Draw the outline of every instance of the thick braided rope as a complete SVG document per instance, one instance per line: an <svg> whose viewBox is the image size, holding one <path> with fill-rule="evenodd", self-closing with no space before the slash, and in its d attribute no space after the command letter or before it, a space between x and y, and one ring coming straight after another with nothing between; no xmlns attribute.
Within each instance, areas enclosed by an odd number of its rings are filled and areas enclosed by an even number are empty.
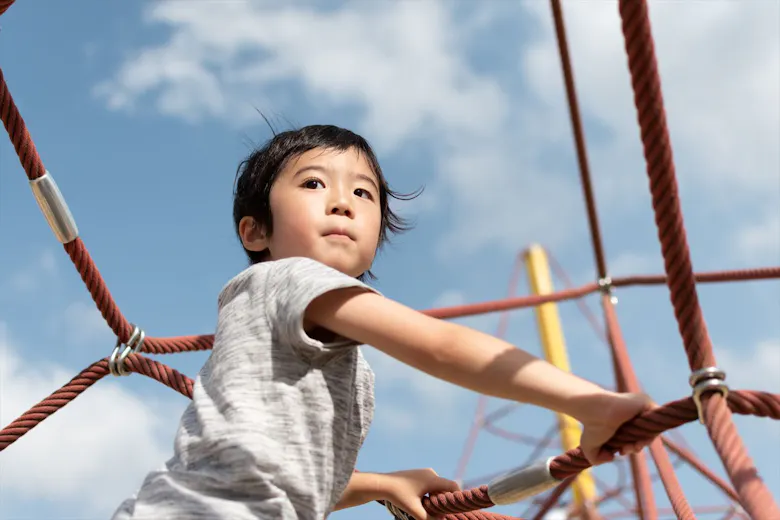
<svg viewBox="0 0 780 520"><path fill-rule="evenodd" d="M0 0L0 15L1 15L13 4L15 0Z"/></svg>
<svg viewBox="0 0 780 520"><path fill-rule="evenodd" d="M30 409L17 419L0 431L0 451L2 451L36 426L75 399L98 381L109 374L108 363L108 358L104 358L87 367L62 387ZM127 357L126 364L129 370L151 378L162 383L189 398L192 398L192 380L174 369L158 362L137 354L132 354Z"/></svg>
<svg viewBox="0 0 780 520"><path fill-rule="evenodd" d="M64 248L80 275L92 298L108 325L117 337L124 343L128 342L133 328L120 311L99 271L81 238L77 238L71 242L64 244Z"/></svg>
<svg viewBox="0 0 780 520"><path fill-rule="evenodd" d="M601 297L602 308L604 313L606 328L613 355L613 362L617 378L618 391L641 392L641 387L630 360L628 352L618 320L616 311L609 294L604 293ZM648 462L644 452L629 455L629 460L634 481L634 489L636 497L636 508L639 517L655 518L657 514L657 506L655 502L653 489ZM649 451L654 460L667 489L676 496L682 496L682 490L677 482L674 472L665 471L671 464L659 438L652 442Z"/></svg>
<svg viewBox="0 0 780 520"><path fill-rule="evenodd" d="M469 511L469 512L445 514L445 515L438 517L444 520L522 520L522 519L495 513L490 513L482 511ZM402 510L391 504L386 504L387 509L393 516L396 520L414 520Z"/></svg>
<svg viewBox="0 0 780 520"><path fill-rule="evenodd" d="M112 330L123 343L127 343L133 328L122 314L115 302L83 242L79 238L63 246L75 266L100 312ZM213 344L213 335L193 335L169 338L158 338L150 337L145 339L143 351L148 353L165 354L190 351L209 350Z"/></svg>
<svg viewBox="0 0 780 520"><path fill-rule="evenodd" d="M574 75L568 45L563 10L560 0L550 0L569 109L583 192L598 276L600 280L606 280L608 275L607 265L598 217L597 208L587 155L584 133L577 98ZM612 303L610 296L606 294L601 297L606 317L609 343L613 354L613 360L618 386L621 390L638 391L639 385L633 370ZM691 519L693 515L678 483L671 463L659 438L650 445L649 450L655 462L667 493L671 500L675 511L680 518ZM653 518L657 515L649 470L643 453L631 455L629 459L634 479L634 490L636 497L637 516ZM586 508L583 513L586 520L597 516L594 511L590 511Z"/></svg>
<svg viewBox="0 0 780 520"><path fill-rule="evenodd" d="M642 0L620 1L620 9L638 116L658 232L673 306L690 365L693 370L715 365L711 344L698 299L680 203L670 140L666 125L665 114L646 2Z"/></svg>
<svg viewBox="0 0 780 520"><path fill-rule="evenodd" d="M82 393L96 382L108 374L108 359L103 359L86 368L68 383L28 411L0 432L0 452ZM697 411L692 399L688 397L665 405L642 415L620 428L606 446L610 450L617 452L621 446L655 437L665 431L698 419ZM424 507L433 515L464 513L494 506L487 493L487 485L471 489L449 493L436 494L423 500ZM159 381L187 397L192 397L192 380L174 369L138 354L131 354L127 359L128 369ZM780 421L780 395L754 391L734 391L729 394L728 405L735 413L770 418ZM576 448L554 458L550 466L552 475L562 481L592 466L582 454L581 448Z"/></svg>
<svg viewBox="0 0 780 520"><path fill-rule="evenodd" d="M631 79L656 221L672 303L691 369L696 370L716 365L711 342L698 298L679 196L669 132L667 127L660 79L646 0L620 0L619 7ZM759 520L780 518L780 510L762 481L736 429L725 401L720 395L704 395L704 418L712 441L741 499L742 505L751 517Z"/></svg>
<svg viewBox="0 0 780 520"><path fill-rule="evenodd" d="M43 176L45 170L25 123L18 110L8 89L1 68L0 71L0 115L16 152L28 178L32 180Z"/></svg>
<svg viewBox="0 0 780 520"><path fill-rule="evenodd" d="M62 387L33 407L0 431L0 452L18 440L28 432L68 404L97 382L109 374L108 359L104 358L87 367ZM444 515L444 520L519 520L508 516L485 512L474 512L494 505L487 495L487 486L473 489L438 495L425 499L424 504L427 510L438 515ZM138 373L156 380L175 390L186 397L192 398L193 381L188 377L163 364L138 354L132 354L127 357L126 365L129 371Z"/></svg>
<svg viewBox="0 0 780 520"><path fill-rule="evenodd" d="M643 414L620 428L612 439L605 445L606 449L617 451L621 446L652 438L666 431L698 419L697 409L691 396L670 402L654 410ZM780 420L780 395L757 391L740 390L729 392L728 406L735 413L742 415L751 415ZM551 473L555 478L564 479L590 467L589 463L582 453L581 449L577 448L555 458L551 464Z"/></svg>

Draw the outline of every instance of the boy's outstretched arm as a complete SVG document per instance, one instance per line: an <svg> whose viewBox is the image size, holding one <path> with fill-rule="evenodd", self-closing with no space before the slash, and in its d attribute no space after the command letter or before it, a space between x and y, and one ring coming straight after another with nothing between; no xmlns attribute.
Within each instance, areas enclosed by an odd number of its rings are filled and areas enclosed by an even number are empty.
<svg viewBox="0 0 780 520"><path fill-rule="evenodd" d="M582 446L586 456L593 465L611 460L610 454L600 452L600 448L614 433L620 425L654 406L647 396L632 394L616 394L556 367L500 339L460 325L433 318L374 293L356 287L331 291L313 300L306 312L306 320L340 335L372 346L408 365L441 379L482 394L536 405L571 416L584 425ZM646 446L647 442L625 448L622 453L632 453Z"/></svg>

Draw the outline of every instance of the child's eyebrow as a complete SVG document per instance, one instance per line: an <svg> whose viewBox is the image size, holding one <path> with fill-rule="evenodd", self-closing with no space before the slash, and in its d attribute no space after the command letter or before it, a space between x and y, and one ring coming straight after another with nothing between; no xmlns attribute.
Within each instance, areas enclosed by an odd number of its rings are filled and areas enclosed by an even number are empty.
<svg viewBox="0 0 780 520"><path fill-rule="evenodd" d="M311 170L318 171L323 173L327 173L326 168L318 165L307 165L296 171L292 178L294 179L301 175L301 174Z"/></svg>
<svg viewBox="0 0 780 520"><path fill-rule="evenodd" d="M380 190L377 183L374 178L368 175L361 173L357 173L356 172L355 177L359 179L364 180L372 184L375 189L379 192L380 192Z"/></svg>

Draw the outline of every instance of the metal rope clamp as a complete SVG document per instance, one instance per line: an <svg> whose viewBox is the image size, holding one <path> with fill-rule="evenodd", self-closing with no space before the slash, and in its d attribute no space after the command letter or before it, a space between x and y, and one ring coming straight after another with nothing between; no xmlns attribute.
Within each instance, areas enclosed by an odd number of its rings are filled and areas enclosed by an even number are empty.
<svg viewBox="0 0 780 520"><path fill-rule="evenodd" d="M551 464L554 458L552 457L527 466L518 468L495 478L489 483L487 493L491 501L496 505L508 505L531 497L558 485L561 481L554 477L551 472Z"/></svg>
<svg viewBox="0 0 780 520"><path fill-rule="evenodd" d="M30 186L37 202L47 222L60 243L66 244L76 239L79 235L78 228L66 202L52 175L46 170L43 176L30 181Z"/></svg>
<svg viewBox="0 0 780 520"><path fill-rule="evenodd" d="M600 292L601 292L609 297L609 300L612 305L616 305L618 303L618 299L614 292L614 286L611 277L607 276L598 280L598 284Z"/></svg>
<svg viewBox="0 0 780 520"><path fill-rule="evenodd" d="M729 388L725 381L726 376L725 372L715 367L707 367L693 372L689 378L689 383L693 390L692 397L696 406L699 422L705 425L702 401L702 396L705 392L716 391L720 392L724 399L727 399L729 392Z"/></svg>
<svg viewBox="0 0 780 520"><path fill-rule="evenodd" d="M145 336L145 332L136 326L131 324L133 326L133 330L129 339L122 350L123 343L118 337L116 345L113 350L108 363L109 372L113 375L118 377L123 376L128 376L132 373L125 367L125 361L130 354L134 354L140 352L143 346Z"/></svg>

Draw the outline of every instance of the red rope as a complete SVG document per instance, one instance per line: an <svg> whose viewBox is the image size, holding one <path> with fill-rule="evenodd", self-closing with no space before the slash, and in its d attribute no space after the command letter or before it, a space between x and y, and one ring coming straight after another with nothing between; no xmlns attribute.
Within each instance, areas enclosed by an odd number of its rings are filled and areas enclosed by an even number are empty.
<svg viewBox="0 0 780 520"><path fill-rule="evenodd" d="M658 232L672 304L691 370L695 371L716 365L711 341L699 302L677 184L670 137L667 127L664 104L647 4L646 0L620 0L619 7L632 85ZM725 399L719 394L706 393L703 397L706 423L709 434L746 511L755 520L770 520L780 518L780 510L762 481L738 434Z"/></svg>
<svg viewBox="0 0 780 520"><path fill-rule="evenodd" d="M90 365L61 388L33 407L16 420L0 431L0 452L9 446L108 374L108 360L104 358ZM654 410L645 413L622 426L605 446L616 453L622 446L657 437L661 433L699 419L693 398L689 397L668 403ZM424 499L424 506L430 514L462 513L494 506L487 495L487 486L483 486L456 492L438 494ZM192 380L174 369L139 354L131 354L127 359L127 369L161 382L188 398L192 397ZM728 398L728 406L734 413L775 419L780 421L780 395L754 391L732 391ZM561 481L574 476L591 466L582 453L581 448L577 448L555 457L550 464L552 476Z"/></svg>
<svg viewBox="0 0 780 520"><path fill-rule="evenodd" d="M0 0L0 15L1 15L13 4L15 0Z"/></svg>

